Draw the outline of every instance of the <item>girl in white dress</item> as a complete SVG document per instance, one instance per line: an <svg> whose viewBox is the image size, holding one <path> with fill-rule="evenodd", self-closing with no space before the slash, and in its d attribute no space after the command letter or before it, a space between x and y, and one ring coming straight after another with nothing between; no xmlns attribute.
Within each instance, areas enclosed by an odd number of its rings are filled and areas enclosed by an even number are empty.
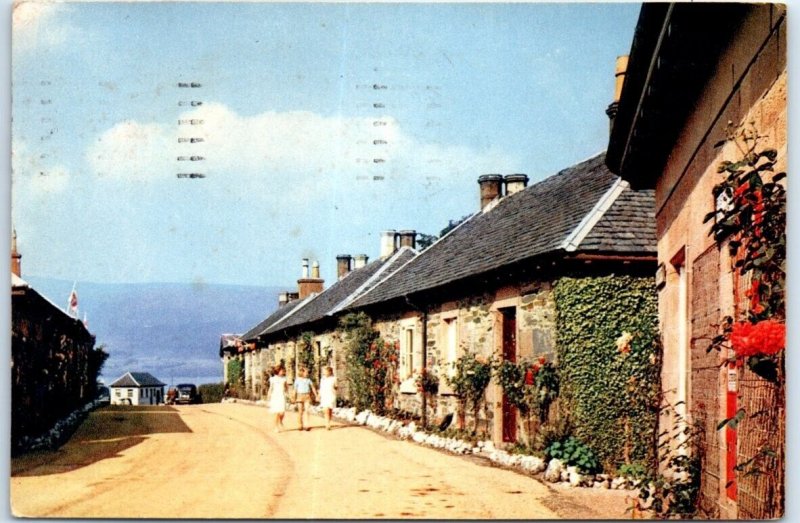
<svg viewBox="0 0 800 523"><path fill-rule="evenodd" d="M268 400L269 408L269 412L275 414L275 432L280 432L283 428L283 420L286 408L286 399L287 381L285 375L285 368L279 367L276 372L269 380L269 396Z"/></svg>
<svg viewBox="0 0 800 523"><path fill-rule="evenodd" d="M330 431L330 426L332 414L332 410L336 405L336 379L333 375L333 371L331 367L326 367L324 371L324 376L321 378L319 387L320 391L320 405L323 409L326 422L326 429Z"/></svg>

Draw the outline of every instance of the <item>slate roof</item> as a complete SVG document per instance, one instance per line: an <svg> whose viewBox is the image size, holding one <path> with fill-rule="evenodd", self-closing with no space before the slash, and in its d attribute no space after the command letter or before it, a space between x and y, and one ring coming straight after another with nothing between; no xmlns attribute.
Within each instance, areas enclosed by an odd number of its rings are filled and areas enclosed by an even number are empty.
<svg viewBox="0 0 800 523"><path fill-rule="evenodd" d="M641 190L635 191L628 188L621 193L614 203L592 229L579 246L581 251L590 251L624 253L652 253L656 251L656 231L654 190Z"/></svg>
<svg viewBox="0 0 800 523"><path fill-rule="evenodd" d="M266 334L320 320L346 308L353 300L376 285L392 272L412 259L417 254L414 250L404 247L385 260L379 259L369 263L365 266L351 271L344 277L314 297L302 310L274 324L264 332Z"/></svg>
<svg viewBox="0 0 800 523"><path fill-rule="evenodd" d="M293 300L281 306L266 318L241 336L241 339L245 341L253 341L269 327L280 320L299 306L307 302L307 298L303 300Z"/></svg>
<svg viewBox="0 0 800 523"><path fill-rule="evenodd" d="M647 250L647 254L656 254L655 227L645 225L653 216L652 195L625 195L631 191L623 181L609 171L605 164L605 153L600 154L562 171L517 193L503 198L487 211L479 211L393 274L353 303L353 307L361 307L437 287L543 254L572 251L583 251L585 241L587 250L631 254L641 247ZM635 224L628 230L628 223Z"/></svg>
<svg viewBox="0 0 800 523"><path fill-rule="evenodd" d="M166 385L150 374L145 372L128 372L108 386L111 387L153 387L164 386Z"/></svg>

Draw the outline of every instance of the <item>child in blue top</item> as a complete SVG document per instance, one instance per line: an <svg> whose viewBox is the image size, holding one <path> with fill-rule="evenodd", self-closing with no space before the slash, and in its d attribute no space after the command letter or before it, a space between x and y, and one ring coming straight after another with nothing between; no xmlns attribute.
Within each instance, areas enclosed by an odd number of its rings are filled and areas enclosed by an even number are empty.
<svg viewBox="0 0 800 523"><path fill-rule="evenodd" d="M299 425L299 431L310 430L310 428L304 429L305 421L307 422L307 407L310 406L312 391L316 396L316 391L312 382L308 377L308 370L302 367L299 372L299 376L294 379L294 388L296 395L296 402L298 403Z"/></svg>

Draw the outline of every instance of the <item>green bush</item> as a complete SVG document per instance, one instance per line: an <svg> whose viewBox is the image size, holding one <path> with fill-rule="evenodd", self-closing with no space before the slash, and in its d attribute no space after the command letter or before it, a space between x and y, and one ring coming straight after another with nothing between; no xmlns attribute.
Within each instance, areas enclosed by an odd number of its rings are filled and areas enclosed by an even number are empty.
<svg viewBox="0 0 800 523"><path fill-rule="evenodd" d="M202 403L218 403L223 399L224 383L216 383L214 384L203 384L198 387L199 394L200 394Z"/></svg>
<svg viewBox="0 0 800 523"><path fill-rule="evenodd" d="M625 476L637 481L644 480L648 475L648 467L644 464L640 462L635 462L628 464L624 464L619 467L617 471L617 476Z"/></svg>
<svg viewBox="0 0 800 523"><path fill-rule="evenodd" d="M592 474L598 472L601 467L594 452L587 446L575 438L571 436L563 441L556 441L550 444L545 451L545 455L547 458L560 460L569 466L576 466L581 473L588 474Z"/></svg>
<svg viewBox="0 0 800 523"><path fill-rule="evenodd" d="M623 464L638 461L654 466L657 428L658 396L660 389L660 353L657 318L657 297L653 277L611 276L600 277L560 278L555 285L557 341L556 346L561 393L559 405L563 413L569 415L574 425L574 435L584 441L591 441L600 461L610 473Z"/></svg>

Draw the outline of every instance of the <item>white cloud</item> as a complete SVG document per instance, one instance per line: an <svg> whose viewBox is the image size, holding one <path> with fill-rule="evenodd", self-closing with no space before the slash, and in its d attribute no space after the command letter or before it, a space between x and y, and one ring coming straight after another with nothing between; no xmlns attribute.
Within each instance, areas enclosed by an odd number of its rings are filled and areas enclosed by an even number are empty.
<svg viewBox="0 0 800 523"><path fill-rule="evenodd" d="M243 117L222 104L212 103L181 114L178 118L186 125L130 121L121 122L101 134L87 152L87 161L97 176L137 182L176 178L178 172L201 172L210 180L219 179L245 185L270 181L271 193L285 198L294 195L327 194L340 188L345 181L382 179L407 184L431 186L466 177L473 179L480 173L516 167L516 160L496 151L476 152L462 146L446 146L424 143L409 135L394 118L387 116L379 118L324 116L309 111L267 112ZM202 138L202 143L179 142L179 138ZM188 158L203 157L200 161L179 161L178 157Z"/></svg>

